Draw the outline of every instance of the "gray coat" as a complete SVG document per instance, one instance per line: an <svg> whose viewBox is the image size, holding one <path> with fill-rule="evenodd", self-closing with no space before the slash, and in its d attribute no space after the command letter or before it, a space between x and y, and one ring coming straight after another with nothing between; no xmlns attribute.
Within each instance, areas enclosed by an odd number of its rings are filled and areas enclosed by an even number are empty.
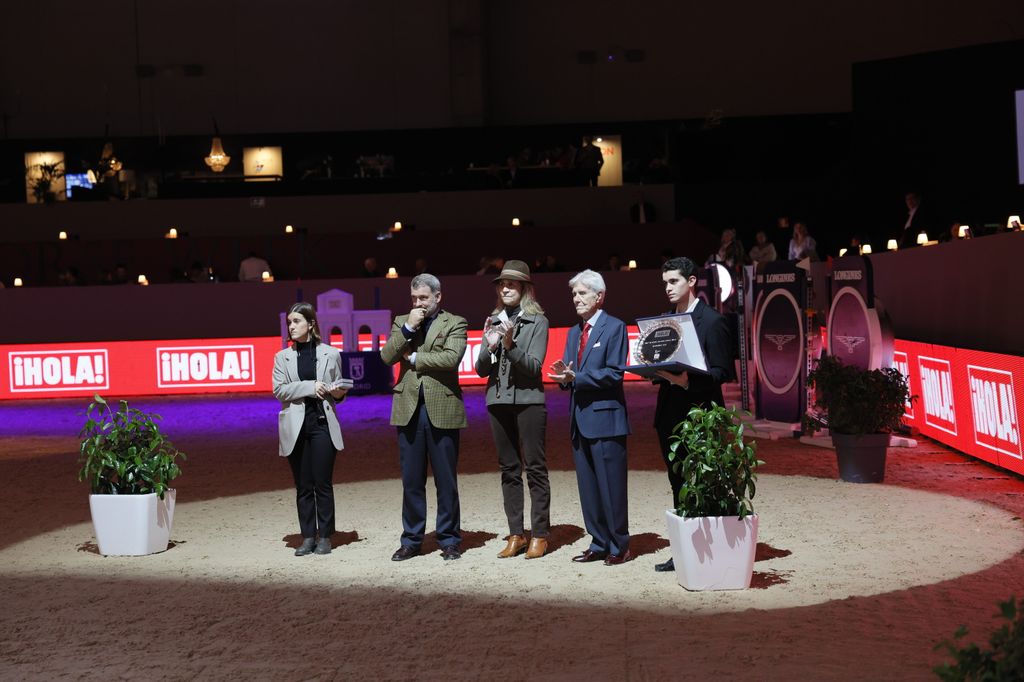
<svg viewBox="0 0 1024 682"><path fill-rule="evenodd" d="M519 317L513 337L514 346L508 351L500 344L492 356L485 339L481 346L474 368L479 376L488 378L486 398L486 405L505 404L525 405L545 403L543 383L544 361L547 347L549 323L545 315L523 315Z"/></svg>

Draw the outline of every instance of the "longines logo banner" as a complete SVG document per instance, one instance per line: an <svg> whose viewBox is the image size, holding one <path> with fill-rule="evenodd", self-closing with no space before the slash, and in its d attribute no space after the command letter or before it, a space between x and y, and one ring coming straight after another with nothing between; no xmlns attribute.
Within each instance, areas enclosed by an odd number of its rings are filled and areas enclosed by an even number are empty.
<svg viewBox="0 0 1024 682"><path fill-rule="evenodd" d="M868 369L872 363L872 350L878 348L881 342L881 333L876 313L868 308L873 308L873 299L871 295L871 272L869 260L859 256L834 259L832 274L832 301L827 322L828 346L829 353L846 364Z"/></svg>
<svg viewBox="0 0 1024 682"><path fill-rule="evenodd" d="M805 272L789 262L768 263L756 276L757 302L754 320L754 347L755 365L758 377L758 416L766 419L791 423L798 422L805 409L805 398L803 388L806 365L806 346L804 310L806 306L806 283Z"/></svg>
<svg viewBox="0 0 1024 682"><path fill-rule="evenodd" d="M1024 357L988 353L913 342L896 341L895 365L908 377L911 393L919 397L912 410L906 414L903 421L920 429L921 433L966 453L1024 475L1020 425L1024 413L1021 406L1024 399Z"/></svg>

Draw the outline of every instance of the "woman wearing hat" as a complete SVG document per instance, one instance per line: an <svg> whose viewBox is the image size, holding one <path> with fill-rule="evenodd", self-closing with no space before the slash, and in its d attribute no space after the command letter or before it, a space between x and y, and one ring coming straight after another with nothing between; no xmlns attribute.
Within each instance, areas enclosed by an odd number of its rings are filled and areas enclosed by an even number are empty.
<svg viewBox="0 0 1024 682"><path fill-rule="evenodd" d="M548 549L550 490L545 454L546 412L542 373L547 344L549 324L535 296L528 265L523 261L509 260L494 281L498 300L495 309L486 319L484 337L475 366L478 375L488 379L486 402L499 459L504 507L509 526L507 546L498 554L498 558L511 558L525 551L527 559L540 558ZM524 467L531 497L531 538L527 544L524 526L524 495L522 475Z"/></svg>

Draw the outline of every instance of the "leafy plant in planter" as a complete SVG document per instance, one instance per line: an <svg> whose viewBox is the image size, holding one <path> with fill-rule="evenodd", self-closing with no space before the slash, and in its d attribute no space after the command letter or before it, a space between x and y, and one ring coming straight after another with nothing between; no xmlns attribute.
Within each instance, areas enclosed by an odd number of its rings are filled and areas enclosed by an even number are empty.
<svg viewBox="0 0 1024 682"><path fill-rule="evenodd" d="M756 467L763 463L756 457L756 442L744 439L744 424L739 420L740 412L712 403L709 408L693 407L685 420L677 425L670 437L669 458L675 471L682 476L684 483L680 490L676 513L683 517L736 516L741 519L754 512L751 501L756 492Z"/></svg>
<svg viewBox="0 0 1024 682"><path fill-rule="evenodd" d="M181 473L176 458L186 459L186 455L176 449L161 431L155 421L161 419L160 415L146 413L128 406L127 401L121 400L117 411L112 410L107 401L97 394L86 411L87 420L79 434L81 438L79 481L89 481L92 494L132 495L154 493L162 499L169 487L169 483Z"/></svg>
<svg viewBox="0 0 1024 682"><path fill-rule="evenodd" d="M911 397L906 378L895 368L867 370L843 363L835 356L824 356L808 377L808 382L815 387L815 406L820 412L806 416L804 423L806 430L812 433L823 426L828 427L837 451L841 479L853 482L881 482L884 478L885 453L890 433L900 428L906 404L917 397Z"/></svg>
<svg viewBox="0 0 1024 682"><path fill-rule="evenodd" d="M956 645L967 633L967 629L961 626L954 635L954 641L946 641L938 645L936 649L944 648L955 658L955 664L943 664L933 669L939 678L947 682L957 682L967 680L990 680L994 682L1020 680L1024 670L1024 600L1019 603L1012 595L1008 601L999 603L1000 616L1008 622L993 632L989 640L992 649L982 650L975 643L959 649Z"/></svg>
<svg viewBox="0 0 1024 682"><path fill-rule="evenodd" d="M670 438L669 458L673 468L683 479L675 509L666 511L666 521L678 583L689 590L726 589L743 589L750 586L757 540L758 517L753 513L752 500L756 492L756 468L764 462L757 459L755 442L744 439L744 425L739 419L739 411L711 403L709 408L693 407L683 422L676 426Z"/></svg>

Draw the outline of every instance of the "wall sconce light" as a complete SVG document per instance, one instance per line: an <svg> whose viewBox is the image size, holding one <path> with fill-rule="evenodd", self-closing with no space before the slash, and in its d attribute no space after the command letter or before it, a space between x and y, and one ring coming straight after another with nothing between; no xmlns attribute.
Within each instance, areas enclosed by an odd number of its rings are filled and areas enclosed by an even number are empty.
<svg viewBox="0 0 1024 682"><path fill-rule="evenodd" d="M889 239L887 243L887 250L893 251L898 250L898 244L896 239Z"/></svg>
<svg viewBox="0 0 1024 682"><path fill-rule="evenodd" d="M16 276L13 280L13 286L16 287L21 287L23 286L23 282L22 278Z"/></svg>
<svg viewBox="0 0 1024 682"><path fill-rule="evenodd" d="M847 252L847 248L840 248L839 251L839 257L843 257Z"/></svg>
<svg viewBox="0 0 1024 682"><path fill-rule="evenodd" d="M291 234L295 231L294 230L293 226L289 224L285 226L285 233L287 234Z"/></svg>
<svg viewBox="0 0 1024 682"><path fill-rule="evenodd" d="M969 238L970 234L970 229L969 225L964 224L960 224L958 230L958 237L962 239Z"/></svg>
<svg viewBox="0 0 1024 682"><path fill-rule="evenodd" d="M169 239L178 239L178 230L172 226L164 236L164 238Z"/></svg>
<svg viewBox="0 0 1024 682"><path fill-rule="evenodd" d="M918 234L917 239L917 245L925 245L928 241L928 237L926 232L923 231Z"/></svg>
<svg viewBox="0 0 1024 682"><path fill-rule="evenodd" d="M145 274L140 274L137 280L138 284L144 286L148 286L149 282Z"/></svg>
<svg viewBox="0 0 1024 682"><path fill-rule="evenodd" d="M628 263L628 269L631 270L636 270L638 266L637 267L637 262L638 261L630 259Z"/></svg>
<svg viewBox="0 0 1024 682"><path fill-rule="evenodd" d="M519 227L520 225L520 219L517 217L513 218L512 219L512 223L511 223L513 227Z"/></svg>
<svg viewBox="0 0 1024 682"><path fill-rule="evenodd" d="M66 240L68 239L68 235L66 231L60 231L58 237L59 240Z"/></svg>
<svg viewBox="0 0 1024 682"><path fill-rule="evenodd" d="M871 254L872 252L872 248L870 244L864 244L861 248L861 254Z"/></svg>
<svg viewBox="0 0 1024 682"><path fill-rule="evenodd" d="M268 271L262 271L261 278L263 282L268 283L274 281L272 274Z"/></svg>
<svg viewBox="0 0 1024 682"><path fill-rule="evenodd" d="M397 279L399 276L396 267L389 267L385 278L390 279Z"/></svg>
<svg viewBox="0 0 1024 682"><path fill-rule="evenodd" d="M1019 215L1009 215L1007 222L1007 229L1016 230L1021 230L1021 219Z"/></svg>

